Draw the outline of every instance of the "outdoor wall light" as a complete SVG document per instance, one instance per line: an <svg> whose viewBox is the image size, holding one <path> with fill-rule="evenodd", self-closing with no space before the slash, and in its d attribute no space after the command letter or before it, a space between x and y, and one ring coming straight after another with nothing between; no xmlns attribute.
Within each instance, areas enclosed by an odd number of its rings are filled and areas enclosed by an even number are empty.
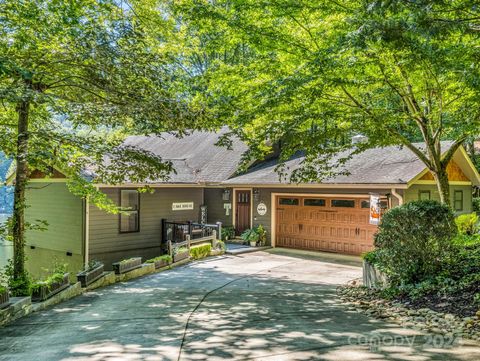
<svg viewBox="0 0 480 361"><path fill-rule="evenodd" d="M222 195L222 200L225 201L230 201L230 197L231 191L228 189L224 189Z"/></svg>

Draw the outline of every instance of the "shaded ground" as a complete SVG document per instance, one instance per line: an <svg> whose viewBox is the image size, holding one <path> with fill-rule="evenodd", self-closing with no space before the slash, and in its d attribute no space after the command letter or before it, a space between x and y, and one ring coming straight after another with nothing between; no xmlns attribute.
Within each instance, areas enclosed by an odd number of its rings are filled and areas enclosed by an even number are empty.
<svg viewBox="0 0 480 361"><path fill-rule="evenodd" d="M0 330L0 360L182 360L346 360L480 360L480 348L469 345L449 347L462 340L451 340L400 328L396 325L385 323L347 309L336 295L336 286L361 275L357 259L310 253L273 250L274 251L213 258L173 270L105 288L97 292L89 293L46 311L20 320Z"/></svg>
<svg viewBox="0 0 480 361"><path fill-rule="evenodd" d="M475 300L475 295L480 293L480 283L477 282L463 289L456 292L443 295L438 293L434 293L423 296L416 299L412 299L408 297L399 298L398 300L406 305L406 306L418 309L427 307L438 312L451 313L463 317L467 317L474 316L479 309L479 304Z"/></svg>

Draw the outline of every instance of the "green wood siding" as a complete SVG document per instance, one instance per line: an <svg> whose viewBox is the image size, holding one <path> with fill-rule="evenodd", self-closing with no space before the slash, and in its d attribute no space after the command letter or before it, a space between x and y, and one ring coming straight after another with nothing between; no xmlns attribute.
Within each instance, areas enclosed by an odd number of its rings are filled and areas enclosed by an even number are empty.
<svg viewBox="0 0 480 361"><path fill-rule="evenodd" d="M419 199L419 195L421 191L430 191L431 199L439 201L440 200L439 193L437 189L436 185L413 184L410 188L405 191L405 202L409 202L414 201ZM468 213L472 212L472 186L464 185L451 185L450 188L450 200L453 207L454 193L456 191L463 191L464 207L463 211L456 213Z"/></svg>
<svg viewBox="0 0 480 361"><path fill-rule="evenodd" d="M203 188L158 188L152 193L140 193L140 208L139 212L140 224L140 231L131 233L119 233L119 215L106 213L92 205L90 207L89 258L104 261L107 269L111 269L111 263L132 256L139 256L145 259L158 256L160 252L161 230L161 219L165 218L174 221L198 221L200 212L199 208L203 203ZM194 202L194 210L172 211L172 202ZM101 189L118 205L120 200L120 190L116 188L105 188Z"/></svg>
<svg viewBox="0 0 480 361"><path fill-rule="evenodd" d="M26 197L27 207L25 213L26 221L33 224L37 223L37 219L48 222L47 231L26 230L27 257L27 268L36 277L40 277L43 268L52 269L55 262L71 264L70 271L75 272L82 266L83 254L84 211L82 199L70 193L65 183L32 182L27 186ZM73 256L67 256L67 252L71 252Z"/></svg>
<svg viewBox="0 0 480 361"><path fill-rule="evenodd" d="M224 188L205 188L205 203L208 207L208 223L222 222L222 226L227 227L232 226L233 216L233 209L234 208L230 209L230 213L227 217L224 207L224 204L229 203L233 206L233 192L230 188L230 200L225 202L222 198Z"/></svg>

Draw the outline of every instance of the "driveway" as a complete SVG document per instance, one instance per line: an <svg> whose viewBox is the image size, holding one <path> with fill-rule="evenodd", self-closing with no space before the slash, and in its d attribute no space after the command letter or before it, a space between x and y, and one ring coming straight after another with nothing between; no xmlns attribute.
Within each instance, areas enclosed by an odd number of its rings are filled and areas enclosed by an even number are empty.
<svg viewBox="0 0 480 361"><path fill-rule="evenodd" d="M22 319L0 330L0 360L49 360L194 360L363 360L480 360L480 348L467 344L450 347L450 341L369 318L347 308L336 296L336 286L361 276L358 259L302 252L272 250L241 255L212 258L183 267L91 292L47 310Z"/></svg>

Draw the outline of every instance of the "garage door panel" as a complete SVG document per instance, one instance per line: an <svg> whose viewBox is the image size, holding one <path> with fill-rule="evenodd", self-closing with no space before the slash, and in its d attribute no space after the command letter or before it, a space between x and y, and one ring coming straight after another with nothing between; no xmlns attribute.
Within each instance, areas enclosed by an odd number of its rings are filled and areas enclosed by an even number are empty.
<svg viewBox="0 0 480 361"><path fill-rule="evenodd" d="M360 208L361 199L354 199L355 207L331 207L331 199L348 199L348 197L340 196L336 198L325 197L325 206L303 206L303 198L299 196L299 205L282 206L277 209L276 246L304 249L319 250L352 254L360 254L369 250L373 249L373 237L377 227L369 224L369 209Z"/></svg>

